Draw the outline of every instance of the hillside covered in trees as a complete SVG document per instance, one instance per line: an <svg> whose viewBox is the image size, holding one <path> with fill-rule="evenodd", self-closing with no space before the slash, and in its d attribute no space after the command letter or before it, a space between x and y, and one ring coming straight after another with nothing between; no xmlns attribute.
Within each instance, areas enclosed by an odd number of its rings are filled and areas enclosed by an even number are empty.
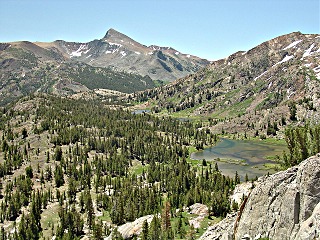
<svg viewBox="0 0 320 240"><path fill-rule="evenodd" d="M1 192L0 214L1 230L0 239L50 239L54 236L58 239L76 239L87 234L94 239L102 239L113 231L117 234L115 227L145 215L155 214L154 220L146 230L151 239L168 238L179 234L186 235L188 231L181 231L181 227L189 229L186 223L181 224L178 231L176 226L170 226L170 217L178 217L176 209L182 209L195 203L203 203L209 207L210 218L225 216L232 209L228 198L235 185L240 180L237 176L233 179L222 175L216 166L204 161L195 165L189 161L189 151L196 148L200 149L217 141L217 136L211 133L199 123L182 122L171 118L160 118L145 114L133 114L129 111L104 105L100 102L64 99L45 95L38 95L24 98L1 109L0 133L1 137L0 162ZM167 223L164 227L160 214L166 211Z"/></svg>

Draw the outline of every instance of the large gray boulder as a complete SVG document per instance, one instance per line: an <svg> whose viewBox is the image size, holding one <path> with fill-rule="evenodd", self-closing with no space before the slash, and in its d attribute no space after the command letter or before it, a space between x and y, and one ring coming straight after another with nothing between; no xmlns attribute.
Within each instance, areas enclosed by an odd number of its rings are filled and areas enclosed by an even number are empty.
<svg viewBox="0 0 320 240"><path fill-rule="evenodd" d="M237 217L234 221L230 223L230 227L225 227L225 230L221 229L220 238L206 238L209 239L223 239L222 236L233 234L234 239L257 239L264 237L277 240L290 239L319 239L320 235L320 155L311 157L304 161L299 165L273 175L259 178L255 185L256 185L245 202L241 207ZM210 236L207 229L206 236ZM214 225L210 230L215 230Z"/></svg>
<svg viewBox="0 0 320 240"><path fill-rule="evenodd" d="M233 214L228 214L225 219L224 219L218 223L211 226L208 229L199 239L200 240L233 240L233 236L234 224L236 220L237 214L235 213L231 213Z"/></svg>

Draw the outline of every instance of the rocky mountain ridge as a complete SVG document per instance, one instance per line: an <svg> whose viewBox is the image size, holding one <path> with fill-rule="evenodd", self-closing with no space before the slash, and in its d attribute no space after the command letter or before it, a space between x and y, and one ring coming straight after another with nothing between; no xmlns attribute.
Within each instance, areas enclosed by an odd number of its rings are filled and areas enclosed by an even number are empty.
<svg viewBox="0 0 320 240"><path fill-rule="evenodd" d="M31 42L25 41L6 43L0 43L0 104L4 104L24 95L36 92L43 92L69 96L87 93L97 95L96 89L105 89L128 93L156 87L156 80L170 80L170 81L194 72L209 63L209 61L181 53L173 49L154 46L146 47L123 34L114 30L110 29L102 39L84 43L68 42L61 40L50 42Z"/></svg>
<svg viewBox="0 0 320 240"><path fill-rule="evenodd" d="M85 63L67 60L63 54L56 49L45 49L31 42L23 41L24 42L6 43L0 43L0 104L2 105L15 99L22 96L37 92L53 93L62 96L69 96L86 92L92 92L96 89L109 89L128 93L155 87L155 84L150 77L121 71L115 71L109 68L91 66Z"/></svg>
<svg viewBox="0 0 320 240"><path fill-rule="evenodd" d="M320 154L309 158L296 166L270 176L261 177L255 184L254 188L240 208L238 214L232 214L219 223L209 228L200 239L258 239L262 238L275 239L318 239L320 236L320 184L319 180L320 172Z"/></svg>
<svg viewBox="0 0 320 240"><path fill-rule="evenodd" d="M113 29L109 29L103 38L98 40L94 40L86 43L68 42L60 40L50 43L46 43L36 42L37 45L46 49L60 52L66 59L83 62L96 67L110 67L116 70L121 71L138 74L143 76L147 75L154 80L172 81L197 71L208 64L209 61L188 54L184 54L170 47L161 47L153 45L148 47Z"/></svg>
<svg viewBox="0 0 320 240"><path fill-rule="evenodd" d="M319 99L320 85L320 34L303 34L298 31L269 40L246 52L240 51L220 60L213 62L203 69L196 73L159 88L145 91L134 96L139 101L148 101L147 104L152 107L154 111L175 116L194 117L200 116L213 120L213 130L219 132L223 131L234 132L266 132L268 124L272 125L275 121L278 128L292 120L302 121L307 120L318 122L320 118L319 111L320 103Z"/></svg>

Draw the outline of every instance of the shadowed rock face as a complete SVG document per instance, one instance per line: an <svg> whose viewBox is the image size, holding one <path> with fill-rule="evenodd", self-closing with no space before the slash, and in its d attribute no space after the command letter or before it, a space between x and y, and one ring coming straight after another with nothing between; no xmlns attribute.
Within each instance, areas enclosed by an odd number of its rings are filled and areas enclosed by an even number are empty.
<svg viewBox="0 0 320 240"><path fill-rule="evenodd" d="M255 188L253 189L246 202L243 209L238 215L237 221L234 216L231 220L227 221L228 224L222 228L217 238L209 237L218 235L214 232L217 227L213 226L205 233L206 239L232 239L231 235L237 239L258 239L261 237L267 237L271 239L316 239L320 237L320 155L309 158L299 165L282 172L266 177L259 178Z"/></svg>

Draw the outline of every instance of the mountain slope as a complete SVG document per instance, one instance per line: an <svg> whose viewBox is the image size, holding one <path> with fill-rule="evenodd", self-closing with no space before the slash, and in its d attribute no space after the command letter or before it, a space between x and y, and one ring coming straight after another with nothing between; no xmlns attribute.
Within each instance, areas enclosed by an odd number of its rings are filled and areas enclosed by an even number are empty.
<svg viewBox="0 0 320 240"><path fill-rule="evenodd" d="M114 30L110 29L102 39L84 43L67 42L62 40L51 42L30 42L26 41L7 43L0 43L0 104L4 104L17 97L35 92L42 92L55 93L61 95L70 95L81 92L86 92L99 88L114 90L126 93L130 93L156 87L154 80L161 80L171 81L195 72L210 62L197 57L183 54L171 48L165 48L154 46L147 47Z"/></svg>
<svg viewBox="0 0 320 240"><path fill-rule="evenodd" d="M148 99L148 103L157 112L168 113L179 116L187 116L191 117L204 116L213 120L214 128L218 131L226 130L232 132L244 131L261 132L266 132L268 126L274 122L278 125L293 120L302 121L306 119L317 121L320 119L318 110L320 106L319 96L320 84L320 35L304 34L296 32L290 34L284 35L263 43L247 52L238 52L226 58L214 62L198 72L157 89L148 90L136 95L137 100L143 101Z"/></svg>
<svg viewBox="0 0 320 240"><path fill-rule="evenodd" d="M94 67L85 63L70 60L56 48L45 49L33 43L24 41L25 42L4 43L0 45L0 104L4 104L17 97L36 92L40 92L55 93L59 95L70 95L81 92L87 92L98 88L109 89L129 93L155 87L154 83L151 78L132 73L128 73L121 71L115 71L109 68Z"/></svg>
<svg viewBox="0 0 320 240"><path fill-rule="evenodd" d="M139 74L144 76L146 75L150 76L153 80L159 80L172 81L197 71L208 64L209 61L191 55L183 54L176 50L169 47L160 47L152 45L148 47L141 44L121 33L111 28L101 40L94 40L87 43L66 42L61 40L50 43L36 43L37 45L47 49L53 50L55 49L62 53L65 58L86 63L93 66L104 67L110 67L122 71Z"/></svg>

